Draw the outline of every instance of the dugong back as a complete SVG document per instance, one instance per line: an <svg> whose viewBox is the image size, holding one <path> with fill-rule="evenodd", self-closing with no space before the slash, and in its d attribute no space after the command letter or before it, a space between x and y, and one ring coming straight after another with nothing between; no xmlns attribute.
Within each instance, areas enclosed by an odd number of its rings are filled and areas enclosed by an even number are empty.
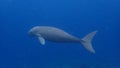
<svg viewBox="0 0 120 68"><path fill-rule="evenodd" d="M75 37L60 29L53 27L47 27L41 26L43 27L39 27L39 34L47 40L58 42L75 42L79 40L81 40Z"/></svg>

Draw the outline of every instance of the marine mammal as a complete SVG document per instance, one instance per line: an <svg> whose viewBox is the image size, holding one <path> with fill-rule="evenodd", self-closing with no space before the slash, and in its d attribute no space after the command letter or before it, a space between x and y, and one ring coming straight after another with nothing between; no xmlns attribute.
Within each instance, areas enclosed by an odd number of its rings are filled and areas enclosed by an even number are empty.
<svg viewBox="0 0 120 68"><path fill-rule="evenodd" d="M47 26L36 26L32 28L31 28L28 33L29 33L29 35L37 36L39 40L42 45L45 45L45 40L47 40L55 42L70 42L81 43L83 46L84 47L90 52L93 53L95 53L95 51L93 47L92 46L91 42L93 38L97 31L94 31L86 35L84 38L80 39L68 33L61 29L55 27Z"/></svg>

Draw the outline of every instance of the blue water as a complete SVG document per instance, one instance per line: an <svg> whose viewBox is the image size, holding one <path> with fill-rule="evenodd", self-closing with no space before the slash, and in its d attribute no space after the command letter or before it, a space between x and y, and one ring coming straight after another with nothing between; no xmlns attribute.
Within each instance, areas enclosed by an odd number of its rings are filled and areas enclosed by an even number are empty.
<svg viewBox="0 0 120 68"><path fill-rule="evenodd" d="M119 42L120 36L120 27L119 29L120 21L120 0L0 0L0 68L120 68L120 46ZM97 53L93 54L89 52L84 48L83 48L81 44L73 43L56 43L48 41L45 42L47 43L43 46L41 45L36 37L33 38L29 37L28 32L31 28L38 25L40 26L44 25L49 26L53 26L62 29L71 34L80 38L82 38L87 34L95 30L98 30L98 32L94 38L92 44L93 42L93 46Z"/></svg>

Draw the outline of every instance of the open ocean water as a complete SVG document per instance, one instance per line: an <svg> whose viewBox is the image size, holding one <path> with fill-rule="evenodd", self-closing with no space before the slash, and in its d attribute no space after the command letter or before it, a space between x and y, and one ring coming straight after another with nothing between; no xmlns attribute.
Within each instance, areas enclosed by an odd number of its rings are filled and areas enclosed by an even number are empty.
<svg viewBox="0 0 120 68"><path fill-rule="evenodd" d="M0 0L0 68L120 68L120 0ZM53 26L62 29L67 32L77 37L82 39L85 35L93 31L98 30L98 31L94 38L92 42L94 48L96 52L95 54L92 54L85 49L81 44L75 43L56 43L48 41L47 40L44 46L40 44L40 43L36 37L31 37L28 35L28 31L35 26Z"/></svg>

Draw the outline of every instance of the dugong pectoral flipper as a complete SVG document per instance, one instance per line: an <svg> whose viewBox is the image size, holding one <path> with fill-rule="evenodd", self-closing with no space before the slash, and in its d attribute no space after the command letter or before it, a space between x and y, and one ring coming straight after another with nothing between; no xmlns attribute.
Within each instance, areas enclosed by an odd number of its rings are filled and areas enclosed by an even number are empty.
<svg viewBox="0 0 120 68"><path fill-rule="evenodd" d="M38 38L39 42L43 45L45 45L45 41L44 37L43 37L38 33L35 35L39 37Z"/></svg>
<svg viewBox="0 0 120 68"><path fill-rule="evenodd" d="M39 40L42 45L45 45L45 39L42 37L38 37Z"/></svg>
<svg viewBox="0 0 120 68"><path fill-rule="evenodd" d="M85 48L89 51L93 53L95 53L95 51L93 47L92 48L92 43L91 43L93 38L95 35L97 31L93 31L95 32L92 32L88 34L82 39L84 41L81 41L81 42Z"/></svg>

